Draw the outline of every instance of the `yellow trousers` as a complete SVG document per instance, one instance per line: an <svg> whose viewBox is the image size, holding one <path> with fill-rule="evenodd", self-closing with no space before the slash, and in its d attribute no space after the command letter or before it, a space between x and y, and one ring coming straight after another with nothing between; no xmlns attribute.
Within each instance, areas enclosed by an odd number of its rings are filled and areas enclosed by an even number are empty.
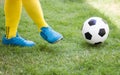
<svg viewBox="0 0 120 75"><path fill-rule="evenodd" d="M41 27L46 26L44 27L48 26L48 25L45 20L43 14L43 13L40 2L38 1L40 0L5 0L5 4L4 8L5 12L5 17L6 31L6 38L10 39L11 38L16 36L18 26L21 14L22 9L22 5L23 5L29 15L32 19L36 24L37 24L39 31Z"/></svg>

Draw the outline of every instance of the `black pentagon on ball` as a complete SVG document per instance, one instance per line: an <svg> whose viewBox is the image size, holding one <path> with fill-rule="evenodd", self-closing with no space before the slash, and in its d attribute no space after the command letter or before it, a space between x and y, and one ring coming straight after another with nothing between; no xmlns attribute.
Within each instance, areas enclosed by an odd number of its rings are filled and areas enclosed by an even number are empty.
<svg viewBox="0 0 120 75"><path fill-rule="evenodd" d="M96 20L95 19L91 19L88 23L91 27L92 26L96 24Z"/></svg>
<svg viewBox="0 0 120 75"><path fill-rule="evenodd" d="M104 28L102 28L100 29L98 34L102 37L106 34L106 32Z"/></svg>
<svg viewBox="0 0 120 75"><path fill-rule="evenodd" d="M102 43L103 42L99 42L95 43L95 45L98 45Z"/></svg>
<svg viewBox="0 0 120 75"><path fill-rule="evenodd" d="M85 34L85 38L89 40L91 40L92 36L89 32L86 32Z"/></svg>

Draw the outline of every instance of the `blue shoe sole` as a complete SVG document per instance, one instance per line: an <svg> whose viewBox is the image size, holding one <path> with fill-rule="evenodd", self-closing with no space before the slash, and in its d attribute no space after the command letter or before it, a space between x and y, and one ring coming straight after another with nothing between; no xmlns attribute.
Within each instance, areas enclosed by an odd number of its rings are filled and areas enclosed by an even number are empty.
<svg viewBox="0 0 120 75"><path fill-rule="evenodd" d="M63 36L61 37L57 40L56 41L51 43L51 44L55 44L62 40L63 40Z"/></svg>
<svg viewBox="0 0 120 75"><path fill-rule="evenodd" d="M27 47L31 47L35 45L35 43L31 41L26 40L19 36L14 37L10 39L7 39L4 35L2 39L2 44L7 45L16 46Z"/></svg>

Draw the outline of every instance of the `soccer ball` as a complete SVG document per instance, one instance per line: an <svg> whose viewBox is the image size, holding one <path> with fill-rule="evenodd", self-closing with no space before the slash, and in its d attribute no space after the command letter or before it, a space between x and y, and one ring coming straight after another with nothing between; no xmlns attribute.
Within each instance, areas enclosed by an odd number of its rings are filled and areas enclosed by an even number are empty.
<svg viewBox="0 0 120 75"><path fill-rule="evenodd" d="M93 44L98 44L102 43L107 39L109 32L109 27L106 21L105 22L102 18L98 17L92 17L90 18L85 21L82 29L82 33L84 38L88 43Z"/></svg>

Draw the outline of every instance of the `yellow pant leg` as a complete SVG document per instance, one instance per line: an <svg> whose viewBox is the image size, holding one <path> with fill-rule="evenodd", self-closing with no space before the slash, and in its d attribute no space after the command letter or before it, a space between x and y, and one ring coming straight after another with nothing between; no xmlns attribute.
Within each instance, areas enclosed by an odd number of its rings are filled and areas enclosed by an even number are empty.
<svg viewBox="0 0 120 75"><path fill-rule="evenodd" d="M40 2L38 1L40 0L22 0L23 5L29 15L32 19L37 25L40 32L40 28L43 27L49 26L48 25L45 20L44 17L43 13Z"/></svg>
<svg viewBox="0 0 120 75"><path fill-rule="evenodd" d="M9 39L16 36L16 34L19 22L21 13L22 4L22 0L5 0L5 4L4 8L5 12L5 16L6 20L5 18L6 30L6 37Z"/></svg>

